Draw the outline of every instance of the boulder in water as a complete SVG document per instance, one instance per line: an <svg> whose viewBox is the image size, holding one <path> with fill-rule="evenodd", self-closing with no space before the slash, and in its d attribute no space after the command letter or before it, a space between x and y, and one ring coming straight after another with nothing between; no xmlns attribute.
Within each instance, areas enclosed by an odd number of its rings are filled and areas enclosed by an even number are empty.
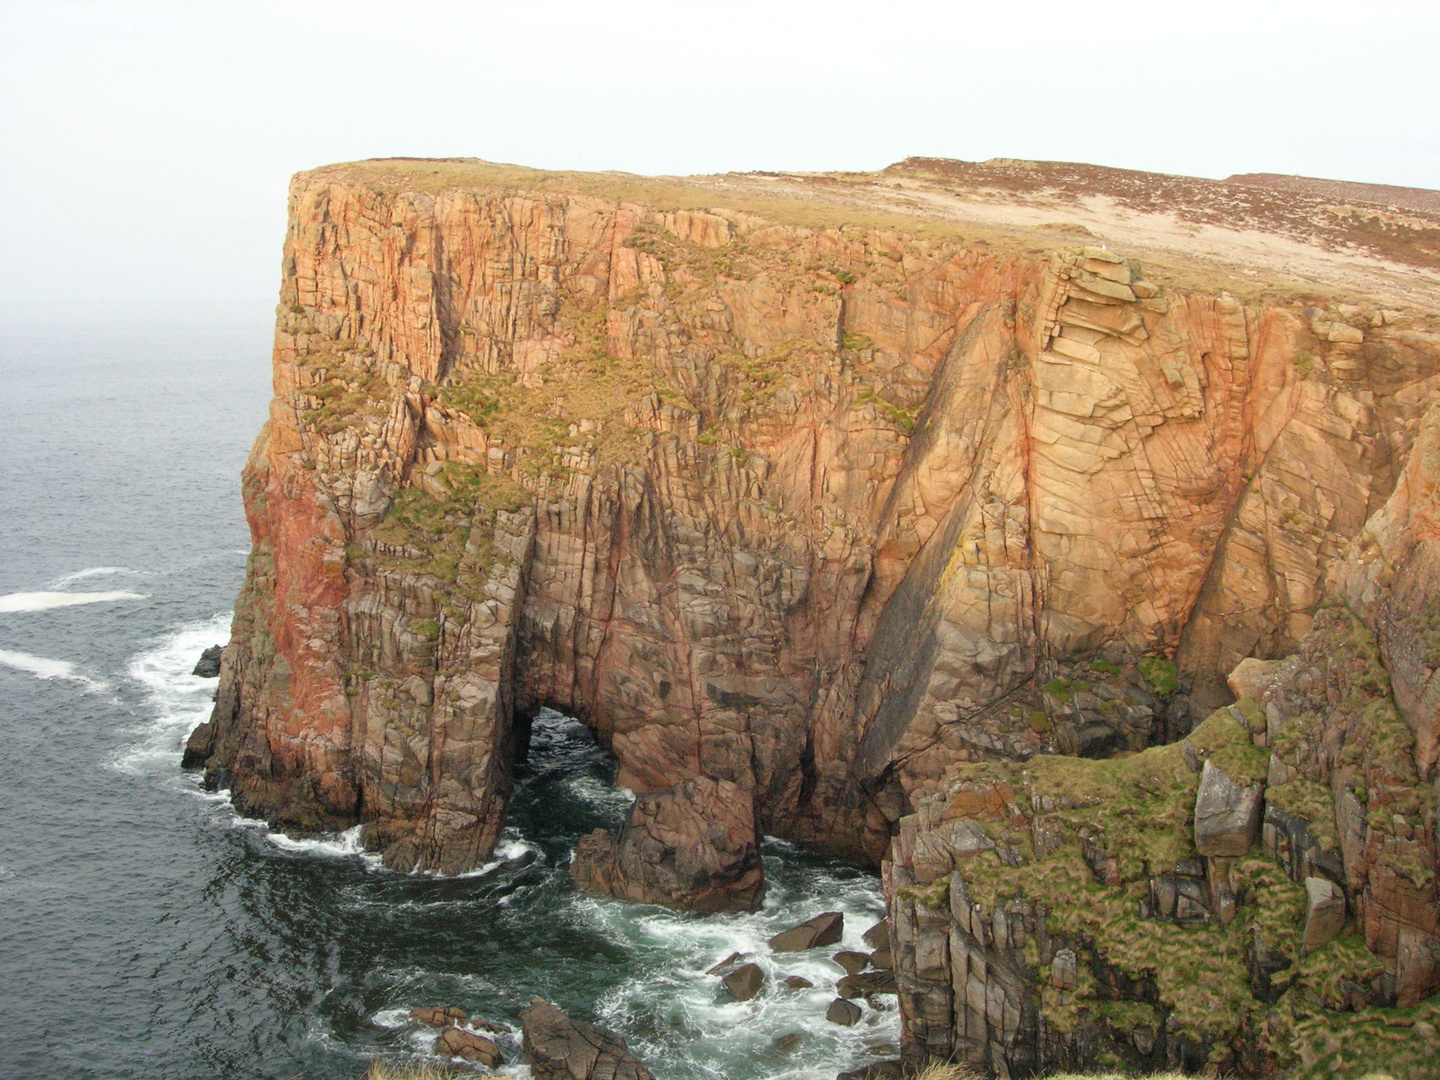
<svg viewBox="0 0 1440 1080"><path fill-rule="evenodd" d="M772 1044L779 1053L786 1054L793 1053L804 1042L802 1033L791 1032L781 1036L775 1039Z"/></svg>
<svg viewBox="0 0 1440 1080"><path fill-rule="evenodd" d="M894 971L883 970L847 975L838 981L837 990L841 997L848 999L860 997L868 997L874 994L897 994L897 988Z"/></svg>
<svg viewBox="0 0 1440 1080"><path fill-rule="evenodd" d="M852 1026L862 1018L862 1011L860 1007L843 998L835 998L827 1009L825 1019L829 1022L848 1027Z"/></svg>
<svg viewBox="0 0 1440 1080"><path fill-rule="evenodd" d="M638 796L617 838L599 829L580 840L570 870L578 888L588 893L706 913L758 909L765 891L751 794L729 781L697 776L660 793Z"/></svg>
<svg viewBox="0 0 1440 1080"><path fill-rule="evenodd" d="M434 1050L436 1054L452 1058L457 1057L476 1062L492 1069L501 1063L501 1056L495 1043L483 1036L452 1026L447 1028L435 1039Z"/></svg>
<svg viewBox="0 0 1440 1080"><path fill-rule="evenodd" d="M843 933L844 915L839 912L827 912L769 938L770 949L775 952L794 952L838 943Z"/></svg>
<svg viewBox="0 0 1440 1080"><path fill-rule="evenodd" d="M891 947L891 930L889 917L882 919L863 933L863 940L875 950L882 950L889 951Z"/></svg>
<svg viewBox="0 0 1440 1080"><path fill-rule="evenodd" d="M720 974L731 968L749 954L736 951L714 965L706 971L706 975L715 975Z"/></svg>
<svg viewBox="0 0 1440 1080"><path fill-rule="evenodd" d="M217 678L220 673L222 656L224 647L220 645L213 645L203 651L192 672L194 676L205 678Z"/></svg>
<svg viewBox="0 0 1440 1080"><path fill-rule="evenodd" d="M809 980L799 975L791 975L784 978L783 982L786 987L792 990L803 990L813 988L815 984Z"/></svg>
<svg viewBox="0 0 1440 1080"><path fill-rule="evenodd" d="M551 1003L537 998L532 1001L531 1007L521 1012L524 1054L536 1080L653 1080L652 1074L628 1050L623 1038L611 1031L580 1021L572 1020Z"/></svg>
<svg viewBox="0 0 1440 1080"><path fill-rule="evenodd" d="M723 984L737 1001L746 1001L756 996L764 986L765 978L763 970L756 963L747 963L722 978Z"/></svg>

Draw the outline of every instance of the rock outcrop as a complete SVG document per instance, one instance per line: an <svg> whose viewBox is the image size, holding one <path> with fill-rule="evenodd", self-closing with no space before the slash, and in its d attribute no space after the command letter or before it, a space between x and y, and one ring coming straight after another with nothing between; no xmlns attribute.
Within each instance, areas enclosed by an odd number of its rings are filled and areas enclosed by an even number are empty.
<svg viewBox="0 0 1440 1080"><path fill-rule="evenodd" d="M697 911L756 910L763 899L765 889L751 795L733 783L699 776L658 794L638 796L617 838L600 829L582 839L571 863L571 873L579 889L594 894Z"/></svg>

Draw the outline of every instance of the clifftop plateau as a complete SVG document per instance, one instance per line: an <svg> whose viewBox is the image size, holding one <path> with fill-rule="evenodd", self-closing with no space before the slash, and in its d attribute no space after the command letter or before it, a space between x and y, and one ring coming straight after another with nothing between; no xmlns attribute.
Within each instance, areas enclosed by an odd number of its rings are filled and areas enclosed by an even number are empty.
<svg viewBox="0 0 1440 1080"><path fill-rule="evenodd" d="M775 834L888 867L907 1054L957 1054L1003 1072L1114 1059L1265 1070L1284 1056L1259 1030L1306 1031L1307 1016L1420 1008L1436 989L1435 770L1440 751L1433 439L1440 385L1440 213L1423 198L1384 207L1364 184L1315 188L1261 176L1209 181L1052 163L909 160L874 174L753 174L679 178L552 173L464 160L386 160L325 167L294 178L276 331L274 403L244 473L253 547L212 719L193 733L185 756L246 812L299 831L355 825L394 868L463 872L490 856L532 715L547 704L585 721L619 760L619 782L644 795L620 837L587 839L586 887L703 908L759 902L757 834ZM1300 963L1295 894L1327 881L1359 941L1344 961L1352 997ZM1204 947L1247 1003L1234 1024L1215 1020L1233 1001L1185 998L1155 965ZM1105 943L1106 928L1056 909L1092 887L1165 946L1127 951ZM1255 833L1234 838L1232 792L1207 779L1212 763L1238 792L1254 787ZM1171 838L1139 862L1114 846L1138 820ZM1288 658L1263 685L1229 679L1241 661ZM975 930L1011 906L1013 931Z"/></svg>

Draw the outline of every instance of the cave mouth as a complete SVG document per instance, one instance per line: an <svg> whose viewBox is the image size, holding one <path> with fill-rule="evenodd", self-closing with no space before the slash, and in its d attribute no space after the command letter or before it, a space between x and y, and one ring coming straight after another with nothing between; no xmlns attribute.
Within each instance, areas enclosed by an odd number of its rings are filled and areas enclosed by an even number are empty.
<svg viewBox="0 0 1440 1080"><path fill-rule="evenodd" d="M615 785L619 763L583 722L552 708L542 707L528 723L521 721L522 732L521 747L512 773L513 787L500 844L521 840L541 849L553 863L566 866L580 838L598 827L615 832L624 820L634 799L633 793Z"/></svg>

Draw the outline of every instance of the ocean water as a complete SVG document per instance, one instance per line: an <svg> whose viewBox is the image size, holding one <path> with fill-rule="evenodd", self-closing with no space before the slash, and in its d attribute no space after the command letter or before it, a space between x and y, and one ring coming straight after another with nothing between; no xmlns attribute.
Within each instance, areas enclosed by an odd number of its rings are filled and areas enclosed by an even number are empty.
<svg viewBox="0 0 1440 1080"><path fill-rule="evenodd" d="M755 915L693 916L577 895L565 867L579 835L622 819L629 796L613 786L613 764L576 721L550 712L538 717L501 846L489 866L457 879L404 875L381 869L351 834L297 841L237 816L223 795L205 793L179 767L180 741L208 712L214 683L188 674L203 647L224 641L249 542L239 498L239 470L269 402L270 311L267 306L69 311L0 308L0 1078L353 1080L374 1056L420 1061L434 1036L405 1022L411 1006L450 1004L503 1023L535 995L620 1032L660 1080L829 1077L892 1052L899 1033L894 1005L845 1030L822 1020L840 971L825 950L771 957L765 937L825 909L846 912L846 948L883 913L877 880L861 869L766 841L770 897ZM731 1002L705 970L732 951L748 952L772 976L768 990L748 1003ZM816 990L783 991L780 976L805 975ZM518 1034L499 1039L508 1061L518 1061Z"/></svg>

